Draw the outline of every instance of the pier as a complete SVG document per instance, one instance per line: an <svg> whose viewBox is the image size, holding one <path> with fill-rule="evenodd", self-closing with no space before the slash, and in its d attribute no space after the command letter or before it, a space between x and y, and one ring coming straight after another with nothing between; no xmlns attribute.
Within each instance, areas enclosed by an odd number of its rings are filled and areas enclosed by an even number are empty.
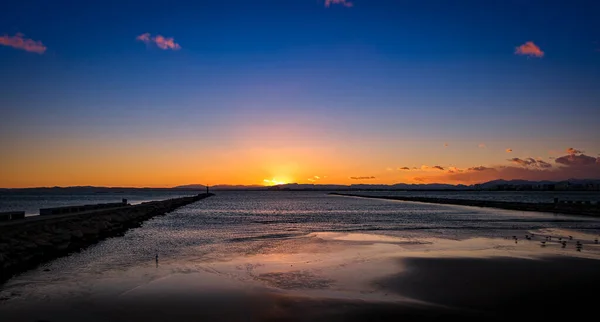
<svg viewBox="0 0 600 322"><path fill-rule="evenodd" d="M44 262L79 251L104 239L110 237L123 235L128 229L139 227L144 221L156 216L164 215L181 207L212 196L212 193L203 193L195 196L148 202L135 205L130 205L124 200L120 203L52 208L48 208L39 216L25 217L23 212L10 212L0 214L0 267L0 284L15 274L20 273L33 268Z"/></svg>
<svg viewBox="0 0 600 322"><path fill-rule="evenodd" d="M600 216L600 202L592 203L588 201L584 202L580 201L561 201L555 198L553 203L531 203L481 200L422 197L390 196L379 196L355 194L337 193L329 193L333 195L378 199L405 201L441 204L495 208L510 210L544 212L575 215L590 216Z"/></svg>

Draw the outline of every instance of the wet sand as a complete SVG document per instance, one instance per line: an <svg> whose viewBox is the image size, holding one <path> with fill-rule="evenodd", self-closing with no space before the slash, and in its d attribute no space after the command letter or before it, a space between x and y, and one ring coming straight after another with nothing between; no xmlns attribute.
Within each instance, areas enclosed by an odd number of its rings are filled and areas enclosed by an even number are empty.
<svg viewBox="0 0 600 322"><path fill-rule="evenodd" d="M407 271L376 281L384 288L396 293L444 306L474 311L499 319L517 316L532 318L550 318L560 315L579 315L597 312L596 304L598 299L597 295L585 290L600 290L600 261L593 259L561 257L535 259L497 258L480 259L466 258L416 258L403 260Z"/></svg>
<svg viewBox="0 0 600 322"><path fill-rule="evenodd" d="M576 316L594 311L595 296L586 291L600 289L600 247L592 242L593 235L580 234L573 237L584 243L584 250L577 253L572 240L567 248L551 242L542 248L539 240L520 240L516 243L510 238L473 238L462 240L431 238L401 238L374 234L342 233L316 233L298 238L285 238L265 242L266 249L250 254L166 260L159 263L102 273L92 276L51 278L38 271L12 281L4 292L5 300L0 302L0 321L84 321L89 322L106 321L365 321L432 320L442 318L459 318L463 320L503 320L516 317L549 318L559 315ZM576 234L570 231L535 231L555 236Z"/></svg>

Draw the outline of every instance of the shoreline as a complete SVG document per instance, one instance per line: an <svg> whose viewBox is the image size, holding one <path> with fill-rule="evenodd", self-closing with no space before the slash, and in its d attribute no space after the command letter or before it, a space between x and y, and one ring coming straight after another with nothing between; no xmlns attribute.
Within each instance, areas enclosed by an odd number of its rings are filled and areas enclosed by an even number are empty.
<svg viewBox="0 0 600 322"><path fill-rule="evenodd" d="M427 203L465 206L523 211L552 213L561 214L600 217L600 204L574 204L552 203L531 203L481 200L422 197L386 196L378 196L332 192L328 195L377 199Z"/></svg>
<svg viewBox="0 0 600 322"><path fill-rule="evenodd" d="M145 221L153 217L167 214L179 208L212 196L212 193L205 193L194 196L147 202L130 206L67 214L29 217L24 219L0 223L0 286L14 275L25 272L51 260L79 251L110 237L121 236L129 229L139 227Z"/></svg>
<svg viewBox="0 0 600 322"><path fill-rule="evenodd" d="M238 254L230 258L213 258L203 262L182 258L163 261L155 267L149 263L92 276L85 275L74 276L68 271L56 279L44 271L18 279L6 293L18 296L0 303L0 316L16 322L43 321L162 321L175 320L183 322L203 320L242 321L395 321L404 320L437 321L441 317L473 321L489 320L500 321L516 316L538 319L576 312L580 314L594 313L595 298L580 292L583 288L600 288L600 279L596 273L600 267L597 247L586 247L586 253L577 252L573 249L563 250L552 245L540 249L536 240L514 244L512 240L480 238L458 241L425 238L418 244L404 238L380 238L370 234L329 233L323 232L301 239L280 239L278 247L250 254Z"/></svg>

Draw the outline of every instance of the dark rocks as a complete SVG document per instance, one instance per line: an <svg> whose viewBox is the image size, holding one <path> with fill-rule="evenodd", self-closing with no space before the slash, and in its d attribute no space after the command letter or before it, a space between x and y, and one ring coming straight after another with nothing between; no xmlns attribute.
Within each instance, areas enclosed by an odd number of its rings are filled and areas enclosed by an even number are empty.
<svg viewBox="0 0 600 322"><path fill-rule="evenodd" d="M178 208L211 196L213 194L203 194L192 197L188 197L151 202L109 210L103 209L91 213L56 216L46 216L46 220L30 220L26 219L0 224L0 284L15 274L31 269L42 263L80 250L105 238L123 235L128 229L138 227L146 220L155 216L164 215Z"/></svg>

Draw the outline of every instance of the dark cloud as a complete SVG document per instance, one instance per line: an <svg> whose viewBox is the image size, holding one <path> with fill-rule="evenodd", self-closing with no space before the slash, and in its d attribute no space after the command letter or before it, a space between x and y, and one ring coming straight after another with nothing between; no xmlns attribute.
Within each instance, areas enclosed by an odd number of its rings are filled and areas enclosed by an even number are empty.
<svg viewBox="0 0 600 322"><path fill-rule="evenodd" d="M398 168L398 170L410 170L410 168L408 167L400 167L402 168Z"/></svg>
<svg viewBox="0 0 600 322"><path fill-rule="evenodd" d="M579 155L575 154L571 154L566 156L560 157L555 160L556 163L568 166L584 166L593 165L597 163L597 159L593 157L582 154Z"/></svg>
<svg viewBox="0 0 600 322"><path fill-rule="evenodd" d="M556 166L539 159L527 158L523 159L517 158L508 159L515 165L488 167L482 166L469 168L461 172L454 171L450 167L450 171L440 174L434 174L427 176L421 176L418 181L431 183L438 182L443 182L464 183L468 184L477 183L500 179L509 180L517 179L538 181L543 180L549 180L558 181L572 179L600 179L600 159L582 154L570 154L555 159Z"/></svg>
<svg viewBox="0 0 600 322"><path fill-rule="evenodd" d="M440 171L446 170L441 166L437 165L432 167L433 169L442 170Z"/></svg>
<svg viewBox="0 0 600 322"><path fill-rule="evenodd" d="M366 180L375 179L375 177L373 176L362 176L358 177L350 177L350 179L355 180Z"/></svg>
<svg viewBox="0 0 600 322"><path fill-rule="evenodd" d="M484 171L492 168L488 168L483 166L477 166L479 167L474 167L466 169L469 171Z"/></svg>
<svg viewBox="0 0 600 322"><path fill-rule="evenodd" d="M514 158L508 159L508 161L521 166L528 167L547 168L551 168L552 166L551 164L541 160L537 160L532 158L521 159L516 157Z"/></svg>

